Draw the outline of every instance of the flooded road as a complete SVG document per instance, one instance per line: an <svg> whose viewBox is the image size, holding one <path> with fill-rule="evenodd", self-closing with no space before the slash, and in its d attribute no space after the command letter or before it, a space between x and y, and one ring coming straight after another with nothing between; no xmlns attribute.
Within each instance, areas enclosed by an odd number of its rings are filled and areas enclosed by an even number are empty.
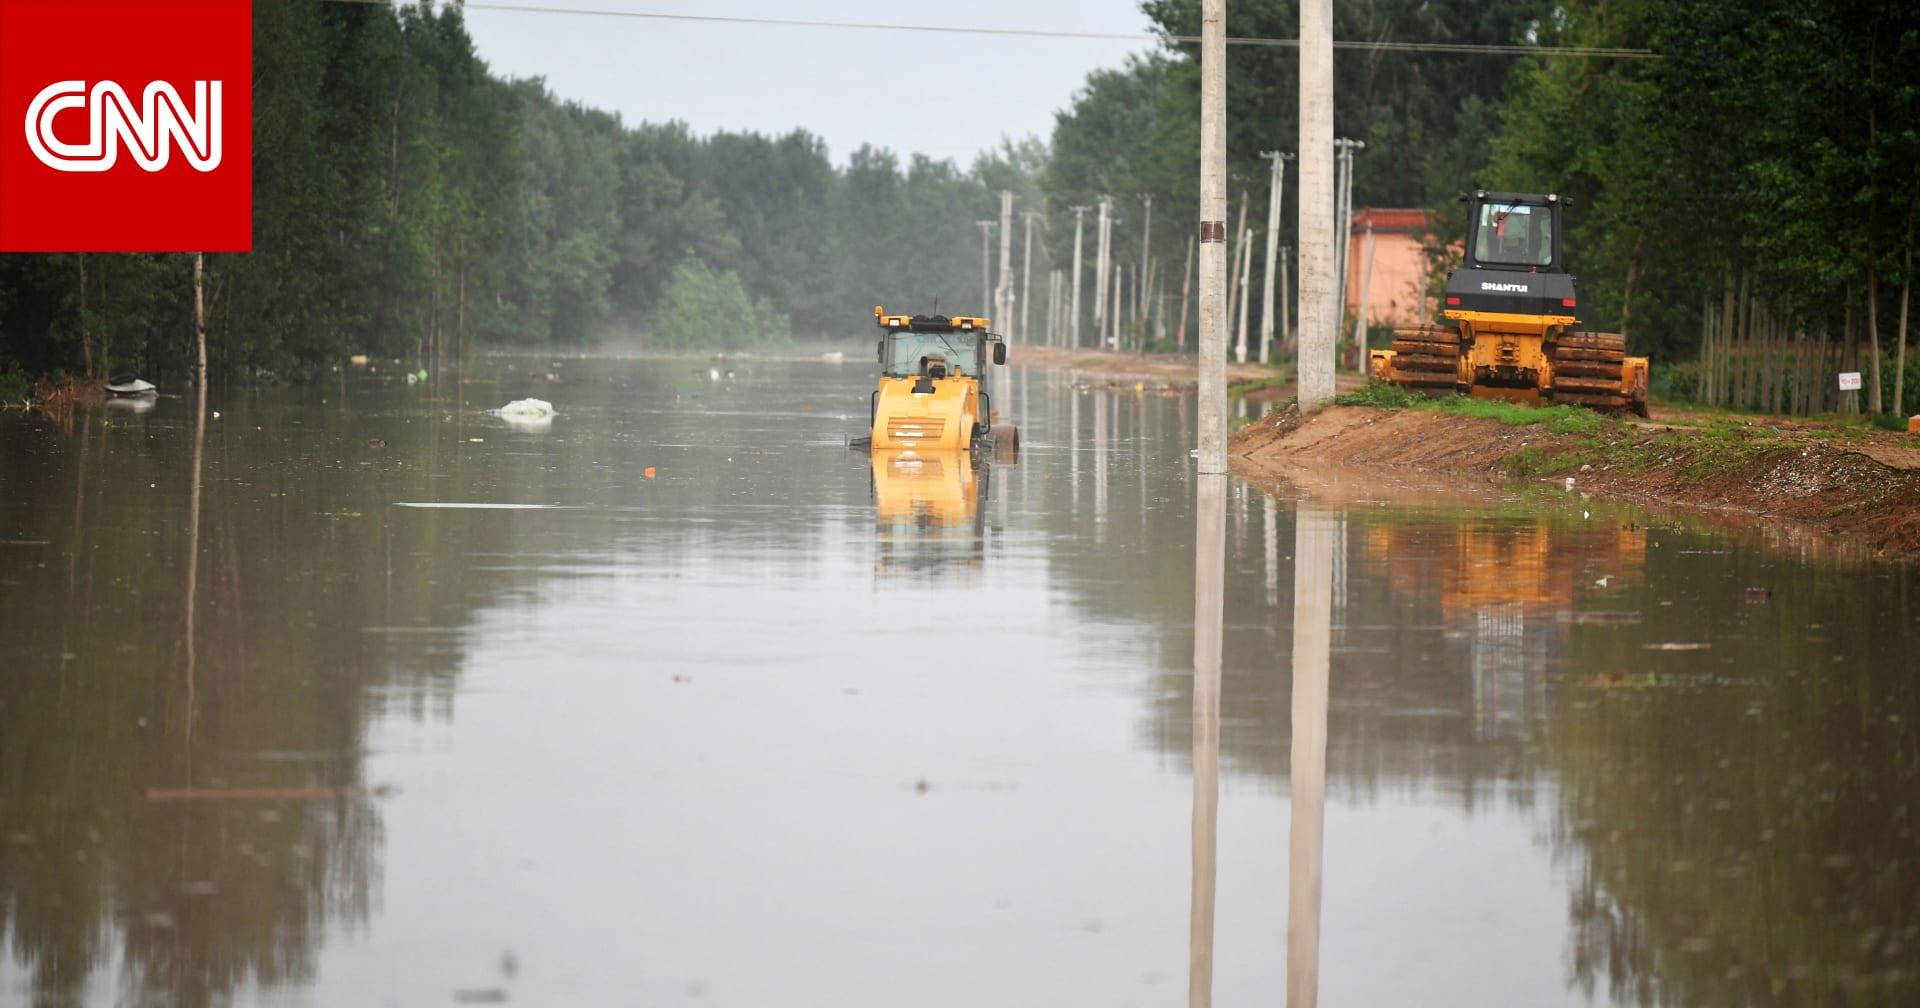
<svg viewBox="0 0 1920 1008"><path fill-rule="evenodd" d="M215 400L197 469L190 399L79 412L71 426L0 412L0 1003L849 1005L1490 1004L1910 1004L1920 1001L1920 573L1812 548L1781 549L1698 521L1605 508L1570 495L1445 497L1398 487L1205 485L1192 471L1192 400L1016 367L1007 393L1025 435L1017 466L852 454L842 444L864 421L870 371L858 364L490 360L459 402L359 372L334 385ZM532 393L561 411L548 425L510 425L478 411Z"/></svg>

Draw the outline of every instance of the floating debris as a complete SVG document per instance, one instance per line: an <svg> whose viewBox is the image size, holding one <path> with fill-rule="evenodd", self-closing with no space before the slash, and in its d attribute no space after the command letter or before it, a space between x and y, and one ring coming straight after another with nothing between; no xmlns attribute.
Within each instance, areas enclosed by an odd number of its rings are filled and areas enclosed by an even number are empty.
<svg viewBox="0 0 1920 1008"><path fill-rule="evenodd" d="M1707 650L1711 648L1711 644L1704 642L1660 642L1643 644L1643 649L1655 651L1666 651L1677 652Z"/></svg>
<svg viewBox="0 0 1920 1008"><path fill-rule="evenodd" d="M157 396L157 386L150 382L130 374L111 377L104 386L107 392L122 396Z"/></svg>
<svg viewBox="0 0 1920 1008"><path fill-rule="evenodd" d="M522 504L475 502L394 502L392 506L421 509L461 509L484 510L580 510L574 506L539 504Z"/></svg>
<svg viewBox="0 0 1920 1008"><path fill-rule="evenodd" d="M500 408L488 411L488 414L506 419L546 419L558 414L550 402L534 398L527 398L510 402Z"/></svg>

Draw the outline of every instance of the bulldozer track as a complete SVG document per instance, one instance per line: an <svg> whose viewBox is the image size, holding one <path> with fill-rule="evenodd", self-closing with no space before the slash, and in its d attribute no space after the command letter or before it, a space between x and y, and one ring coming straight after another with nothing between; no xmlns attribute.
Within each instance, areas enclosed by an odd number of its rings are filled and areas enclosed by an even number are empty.
<svg viewBox="0 0 1920 1008"><path fill-rule="evenodd" d="M1448 356L1406 353L1396 353L1394 360L1395 368L1405 371L1441 372L1451 375L1457 373L1457 356Z"/></svg>
<svg viewBox="0 0 1920 1008"><path fill-rule="evenodd" d="M1574 404L1608 411L1624 409L1627 404L1626 397L1617 393L1607 394L1564 392L1556 390L1553 397L1555 403Z"/></svg>
<svg viewBox="0 0 1920 1008"><path fill-rule="evenodd" d="M1601 350L1564 346L1555 348L1554 357L1556 361L1587 361L1610 362L1617 365L1624 361L1624 352L1617 350Z"/></svg>
<svg viewBox="0 0 1920 1008"><path fill-rule="evenodd" d="M1618 380L1622 370L1620 366L1612 363L1568 360L1570 361L1556 361L1554 371L1557 380L1560 376L1609 377Z"/></svg>
<svg viewBox="0 0 1920 1008"><path fill-rule="evenodd" d="M1617 333L1580 332L1559 335L1552 348L1553 379L1549 394L1553 402L1578 405L1610 412L1628 408L1628 398L1623 389L1625 337Z"/></svg>
<svg viewBox="0 0 1920 1008"><path fill-rule="evenodd" d="M1619 394L1621 381L1619 377L1564 377L1556 376L1552 389L1556 399L1568 392L1579 394Z"/></svg>
<svg viewBox="0 0 1920 1008"><path fill-rule="evenodd" d="M1624 354L1626 347L1624 335L1619 333L1591 332L1562 333L1556 340L1557 346L1561 348L1612 351Z"/></svg>

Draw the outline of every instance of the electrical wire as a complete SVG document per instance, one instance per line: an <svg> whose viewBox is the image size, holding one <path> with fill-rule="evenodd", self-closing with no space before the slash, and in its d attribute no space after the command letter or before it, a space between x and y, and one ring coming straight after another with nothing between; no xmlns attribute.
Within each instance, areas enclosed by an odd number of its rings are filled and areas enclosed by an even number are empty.
<svg viewBox="0 0 1920 1008"><path fill-rule="evenodd" d="M598 9L487 2L464 2L464 10L474 10L638 19L660 21L852 30L862 30L1069 40L1199 44L1199 36L953 26L878 22L842 21ZM1467 43L1333 40L1335 49L1393 52L1639 59L1659 59L1659 53L1640 48ZM1300 40L1272 37L1228 36L1228 45L1297 48ZM393 6L388 0L330 0L330 2Z"/></svg>

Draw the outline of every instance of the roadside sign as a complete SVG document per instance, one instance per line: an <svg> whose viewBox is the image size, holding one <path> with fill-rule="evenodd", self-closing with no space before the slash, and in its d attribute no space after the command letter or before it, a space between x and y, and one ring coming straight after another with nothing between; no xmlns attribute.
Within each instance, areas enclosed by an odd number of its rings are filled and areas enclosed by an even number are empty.
<svg viewBox="0 0 1920 1008"><path fill-rule="evenodd" d="M1843 372L1838 375L1840 391L1856 391L1862 389L1861 372Z"/></svg>

